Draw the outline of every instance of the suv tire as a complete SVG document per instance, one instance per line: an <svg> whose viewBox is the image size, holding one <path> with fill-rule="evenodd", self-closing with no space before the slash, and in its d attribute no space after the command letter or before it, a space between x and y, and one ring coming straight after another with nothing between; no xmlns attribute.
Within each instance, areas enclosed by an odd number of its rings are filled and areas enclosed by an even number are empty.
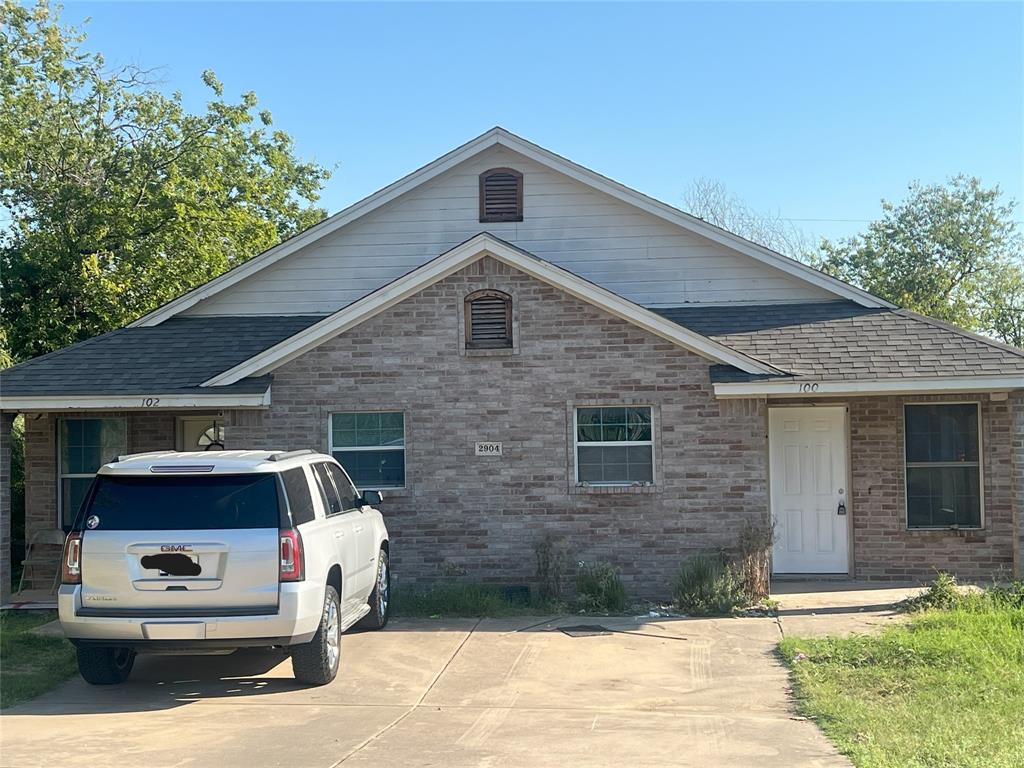
<svg viewBox="0 0 1024 768"><path fill-rule="evenodd" d="M84 680L93 685L111 685L123 683L128 677L133 667L136 655L135 651L127 648L80 646L77 649L77 660L80 673Z"/></svg>
<svg viewBox="0 0 1024 768"><path fill-rule="evenodd" d="M379 551L378 562L378 567L373 591L370 596L368 602L370 609L369 613L357 624L360 629L373 630L383 629L388 621L390 602L390 572L388 554L383 548Z"/></svg>
<svg viewBox="0 0 1024 768"><path fill-rule="evenodd" d="M341 617L339 595L333 586L326 585L324 607L319 627L309 643L295 646L291 652L294 677L300 682L311 685L324 685L334 681L340 665L340 637Z"/></svg>

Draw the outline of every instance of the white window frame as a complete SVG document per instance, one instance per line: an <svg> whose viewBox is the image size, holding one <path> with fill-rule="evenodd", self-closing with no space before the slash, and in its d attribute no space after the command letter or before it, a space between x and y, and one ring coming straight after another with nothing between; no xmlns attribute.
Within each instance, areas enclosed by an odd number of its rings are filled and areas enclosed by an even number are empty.
<svg viewBox="0 0 1024 768"><path fill-rule="evenodd" d="M905 531L945 531L952 530L953 526L911 526L909 520L909 469L915 468L966 467L973 466L974 462L908 462L906 453L907 443L906 410L908 406L933 406L974 405L977 413L977 436L978 454L977 467L979 479L979 524L975 526L956 526L956 530L974 531L984 530L986 525L983 427L981 402L976 400L961 400L957 401L907 401L902 404L902 426L903 442L901 459L903 467L904 515Z"/></svg>
<svg viewBox="0 0 1024 768"><path fill-rule="evenodd" d="M95 416L82 414L74 416L62 416L58 418L56 425L56 505L57 529L65 529L63 513L63 479L90 479L95 477L97 473L62 473L63 459L62 424L67 421L76 420L76 421L91 420L117 419L122 422L124 429L124 442L126 453L128 449L128 420L126 416Z"/></svg>
<svg viewBox="0 0 1024 768"><path fill-rule="evenodd" d="M328 454L341 464L344 472L351 479L340 460L334 456L335 452L392 451L403 451L405 460L404 465L404 484L395 486L378 486L368 487L369 490L405 490L408 485L408 454L406 450L408 446L406 410L401 409L377 409L373 410L345 411L333 411L327 415L327 434ZM374 413L386 414L400 413L403 418L403 446L376 446L336 447L333 442L333 416L339 414L367 414ZM353 481L353 486L362 494L364 488L356 486Z"/></svg>
<svg viewBox="0 0 1024 768"><path fill-rule="evenodd" d="M654 422L654 408L651 404L643 403L631 403L627 404L599 404L573 405L573 423L572 427L573 443L574 481L577 486L599 488L605 487L634 488L651 487L655 485L656 449L654 442L655 427ZM631 482L627 481L619 482L603 482L581 481L579 474L580 466L578 449L581 445L587 447L628 447L635 446L651 448L651 473L652 481L648 483ZM651 440L645 441L588 441L580 442L578 436L578 410L583 409L607 409L610 408L647 408L650 413Z"/></svg>

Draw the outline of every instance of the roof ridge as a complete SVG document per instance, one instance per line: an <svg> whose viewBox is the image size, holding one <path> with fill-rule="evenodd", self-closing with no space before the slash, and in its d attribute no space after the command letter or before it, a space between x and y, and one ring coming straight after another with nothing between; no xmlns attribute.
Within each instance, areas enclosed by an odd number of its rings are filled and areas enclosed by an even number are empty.
<svg viewBox="0 0 1024 768"><path fill-rule="evenodd" d="M1018 357L1024 358L1024 350L972 332L941 320L905 309L901 308L890 311L894 313L922 323L955 333L961 336L986 345L1012 354Z"/></svg>

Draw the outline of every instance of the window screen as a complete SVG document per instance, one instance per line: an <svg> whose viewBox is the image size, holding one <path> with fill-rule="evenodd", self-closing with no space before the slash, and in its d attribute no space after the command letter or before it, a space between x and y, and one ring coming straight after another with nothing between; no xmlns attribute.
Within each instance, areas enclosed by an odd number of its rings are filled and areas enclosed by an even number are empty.
<svg viewBox="0 0 1024 768"><path fill-rule="evenodd" d="M59 423L59 495L62 527L67 528L71 526L98 469L104 464L116 460L118 456L128 452L126 422L125 418L64 418Z"/></svg>
<svg viewBox="0 0 1024 768"><path fill-rule="evenodd" d="M979 408L977 403L905 405L905 440L907 507L907 523L911 528L981 527L981 475L979 433Z"/></svg>
<svg viewBox="0 0 1024 768"><path fill-rule="evenodd" d="M358 489L402 488L405 484L405 422L403 412L347 412L331 414L331 453L343 467Z"/></svg>
<svg viewBox="0 0 1024 768"><path fill-rule="evenodd" d="M647 407L600 407L596 408L577 408L576 413L576 447L577 481L584 484L597 485L653 484L653 449L651 419L651 409Z"/></svg>

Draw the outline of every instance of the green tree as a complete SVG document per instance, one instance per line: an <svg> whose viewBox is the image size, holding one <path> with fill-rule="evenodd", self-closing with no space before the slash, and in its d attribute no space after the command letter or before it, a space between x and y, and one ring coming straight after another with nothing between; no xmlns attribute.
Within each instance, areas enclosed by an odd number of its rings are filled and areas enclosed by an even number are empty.
<svg viewBox="0 0 1024 768"><path fill-rule="evenodd" d="M271 113L258 109L256 95L246 92L236 104L224 99L222 85L209 70L202 76L212 95L202 115L185 110L180 92L168 95L155 88L148 72L135 67L108 70L101 55L82 50L83 32L63 25L44 0L31 9L3 0L0 15L0 218L10 220L0 233L0 326L16 362L120 326L320 220L325 212L314 205L329 171L296 158L292 137L272 127Z"/></svg>
<svg viewBox="0 0 1024 768"><path fill-rule="evenodd" d="M883 216L868 226L866 233L840 242L823 241L817 266L828 273L859 286L902 307L976 331L991 334L1011 344L1022 344L1022 307L1024 303L1024 263L1019 232L1013 218L1014 202L1003 200L999 187L984 187L979 179L959 174L943 185L910 184L908 198L899 204L882 200Z"/></svg>
<svg viewBox="0 0 1024 768"><path fill-rule="evenodd" d="M993 278L985 282L981 292L980 326L985 331L1007 343L1020 348L1024 348L1024 265L1017 263L1011 263L996 273Z"/></svg>

